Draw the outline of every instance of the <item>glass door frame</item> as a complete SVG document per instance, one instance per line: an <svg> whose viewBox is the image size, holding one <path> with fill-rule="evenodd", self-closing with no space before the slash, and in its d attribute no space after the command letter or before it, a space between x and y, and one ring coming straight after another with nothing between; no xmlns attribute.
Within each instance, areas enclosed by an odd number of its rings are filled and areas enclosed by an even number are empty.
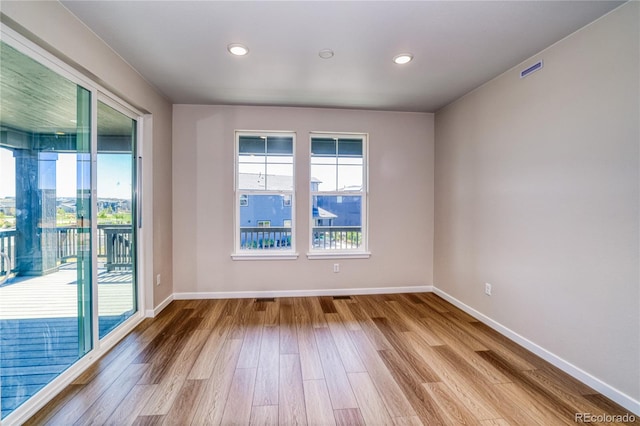
<svg viewBox="0 0 640 426"><path fill-rule="evenodd" d="M92 289L91 302L92 346L91 350L5 418L1 423L20 424L26 421L88 368L131 331L144 319L146 310L145 288L148 284L145 269L151 271L152 265L143 264L147 251L152 251L151 233L143 232L141 219L146 205L151 209L151 197L143 198L143 194L152 194L152 182L145 182L143 187L142 168L148 159L143 157L146 134L144 134L145 122L152 120L152 116L137 109L63 60L36 44L0 21L0 40L25 55L75 84L79 85L91 93L91 228ZM136 216L131 218L136 231L135 272L137 276L136 295L137 311L103 338L99 340L98 319L97 261L97 148L98 137L97 126L97 115L98 101L103 102L136 121L136 131L135 162L136 166L135 187L133 198L136 205Z"/></svg>
<svg viewBox="0 0 640 426"><path fill-rule="evenodd" d="M130 331L126 325L134 318L144 314L143 304L144 290L140 278L142 269L138 263L142 256L142 236L141 217L142 212L140 200L142 185L141 163L142 157L141 145L143 126L143 115L117 98L108 94L103 90L97 90L97 96L92 97L92 147L91 151L92 175L91 179L92 185L92 206L96 207L98 202L97 195L98 133L97 129L98 121L98 103L100 102L110 107L131 119L136 121L136 136L133 143L135 171L132 175L132 227L136 232L134 238L135 248L134 263L132 267L132 279L136 289L135 301L136 305L136 312L101 339L99 335L99 321L98 272L97 267L98 263L97 244L92 245L92 262L95 266L92 270L92 301L93 323L93 348L100 347L100 342L107 343L111 342L116 343ZM92 208L92 236L98 236L97 208ZM121 331L124 327L125 331Z"/></svg>

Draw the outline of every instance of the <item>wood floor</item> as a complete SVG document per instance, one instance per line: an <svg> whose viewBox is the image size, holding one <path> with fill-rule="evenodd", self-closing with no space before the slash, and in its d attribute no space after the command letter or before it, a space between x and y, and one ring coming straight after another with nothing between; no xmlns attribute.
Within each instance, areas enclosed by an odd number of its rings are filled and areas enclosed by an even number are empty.
<svg viewBox="0 0 640 426"><path fill-rule="evenodd" d="M31 419L27 424L194 425L240 424L393 425L553 425L574 424L575 413L622 415L627 411L487 327L432 293L333 297L175 301L156 318L147 320Z"/></svg>

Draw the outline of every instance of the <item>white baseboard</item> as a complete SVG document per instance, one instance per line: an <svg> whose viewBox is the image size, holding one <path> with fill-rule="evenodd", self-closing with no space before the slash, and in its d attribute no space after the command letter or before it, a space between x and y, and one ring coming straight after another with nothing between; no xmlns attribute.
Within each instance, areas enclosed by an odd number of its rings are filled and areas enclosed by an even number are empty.
<svg viewBox="0 0 640 426"><path fill-rule="evenodd" d="M432 292L433 286L406 286L404 287L387 287L365 288L336 289L296 290L266 291L247 291L225 292L192 292L174 293L172 297L176 300L211 299L257 298L274 297L289 297L322 296L356 295L379 294L407 293L418 292Z"/></svg>
<svg viewBox="0 0 640 426"><path fill-rule="evenodd" d="M153 318L156 316L165 308L175 299L175 295L171 294L157 306L153 309L149 309L145 311L145 317L149 318Z"/></svg>
<svg viewBox="0 0 640 426"><path fill-rule="evenodd" d="M432 291L436 294L472 316L526 349L534 353L571 376L585 384L635 414L640 416L640 401L636 400L583 370L533 342L503 325L497 322L434 286Z"/></svg>

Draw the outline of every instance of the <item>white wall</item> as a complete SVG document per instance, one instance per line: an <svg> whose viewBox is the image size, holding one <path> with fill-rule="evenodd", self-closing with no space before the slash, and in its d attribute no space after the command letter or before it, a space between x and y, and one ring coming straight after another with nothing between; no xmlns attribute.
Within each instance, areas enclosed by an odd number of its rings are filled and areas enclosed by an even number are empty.
<svg viewBox="0 0 640 426"><path fill-rule="evenodd" d="M84 73L134 106L153 115L152 134L144 139L153 143L146 145L144 155L152 158L151 166L144 169L146 181L153 180L153 204L152 219L153 253L148 254L144 265L152 264L147 275L146 307L151 310L172 293L171 169L171 103L150 85L106 44L57 1L1 1L0 10L9 20L2 21ZM162 273L162 285L154 287L151 283L157 273Z"/></svg>
<svg viewBox="0 0 640 426"><path fill-rule="evenodd" d="M433 201L433 114L397 113L328 109L174 105L173 137L174 253L175 293L343 289L432 285ZM230 258L234 245L233 215L234 147L234 134L234 130L287 130L296 132L297 249L300 254L298 260L235 261ZM308 228L309 224L309 135L310 131L363 132L369 133L370 201L369 234L371 257L367 259L335 260L308 260L306 254L309 244ZM341 263L341 273L333 273L332 264Z"/></svg>
<svg viewBox="0 0 640 426"><path fill-rule="evenodd" d="M640 400L639 183L640 98L639 85L639 2L630 2L436 113L435 234L434 286L637 401ZM545 68L524 79L519 79L519 70L543 58ZM491 298L483 294L485 281L494 285Z"/></svg>

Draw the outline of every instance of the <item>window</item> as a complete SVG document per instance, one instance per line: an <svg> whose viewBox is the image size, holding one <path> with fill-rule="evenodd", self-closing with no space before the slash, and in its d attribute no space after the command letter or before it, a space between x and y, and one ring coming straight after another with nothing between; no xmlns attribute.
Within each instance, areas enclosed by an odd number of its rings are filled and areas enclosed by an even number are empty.
<svg viewBox="0 0 640 426"><path fill-rule="evenodd" d="M311 135L311 212L311 237L310 258L315 254L366 254L366 216L367 196L366 159L367 137L362 134L352 134L332 135L315 133Z"/></svg>
<svg viewBox="0 0 640 426"><path fill-rule="evenodd" d="M236 132L236 211L235 248L234 259L261 256L286 257L294 254L294 227L295 223L294 192L294 143L295 135L291 133L278 133Z"/></svg>

